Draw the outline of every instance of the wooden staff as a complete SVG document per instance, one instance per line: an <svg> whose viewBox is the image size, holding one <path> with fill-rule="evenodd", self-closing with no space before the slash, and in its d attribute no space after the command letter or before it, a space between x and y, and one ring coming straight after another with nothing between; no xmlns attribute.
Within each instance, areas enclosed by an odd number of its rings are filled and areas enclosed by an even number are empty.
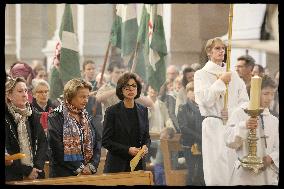
<svg viewBox="0 0 284 189"><path fill-rule="evenodd" d="M104 59L104 61L103 65L100 79L99 84L100 87L102 85L103 77L107 61L109 53L109 50L111 46L111 42L109 41L106 53ZM92 109L93 115L94 116L96 115L96 111L97 103L98 105L97 99L96 99ZM95 96L97 92L98 91L95 91L90 94Z"/></svg>
<svg viewBox="0 0 284 189"><path fill-rule="evenodd" d="M109 41L107 49L106 54L104 58L104 63L103 64L102 71L99 83L101 86L103 79L103 77L106 65L109 53L109 50L111 46L111 42Z"/></svg>
<svg viewBox="0 0 284 189"><path fill-rule="evenodd" d="M226 66L226 70L227 72L230 71L230 64L231 48L232 32L233 13L233 4L230 4L229 15L229 21L228 36L228 40L227 55ZM228 84L226 84L226 90L224 102L224 109L227 109L228 103ZM224 123L228 122L226 121L228 120L224 120Z"/></svg>
<svg viewBox="0 0 284 189"><path fill-rule="evenodd" d="M133 63L131 69L131 71L129 72L134 73L136 68L137 62L137 56L138 48L140 43L138 42L137 41L134 53Z"/></svg>

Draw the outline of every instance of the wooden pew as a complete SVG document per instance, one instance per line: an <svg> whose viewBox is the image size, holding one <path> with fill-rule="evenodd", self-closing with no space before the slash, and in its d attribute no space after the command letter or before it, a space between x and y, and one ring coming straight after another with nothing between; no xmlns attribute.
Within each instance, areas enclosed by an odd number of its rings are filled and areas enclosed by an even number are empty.
<svg viewBox="0 0 284 189"><path fill-rule="evenodd" d="M31 181L20 181L6 182L6 184L13 185L90 185L107 186L126 185L130 186L137 185L153 185L153 176L151 172L149 171L136 171L132 172L127 172L115 173L96 175L89 175L77 176L63 177L53 178L43 179L39 179Z"/></svg>
<svg viewBox="0 0 284 189"><path fill-rule="evenodd" d="M105 148L102 148L101 151L101 156L100 161L97 171L96 175L97 174L102 174L103 172L104 167L106 158L106 153L107 153ZM45 178L49 178L49 161L46 161L44 167L45 174Z"/></svg>
<svg viewBox="0 0 284 189"><path fill-rule="evenodd" d="M171 139L162 139L160 140L161 144L161 149L163 154L164 164L165 177L166 181L166 185L173 186L185 186L186 184L188 171L187 169L175 170L172 168L171 157L171 152L176 152L181 151L183 150L181 146L180 141L181 134L175 134L173 138Z"/></svg>

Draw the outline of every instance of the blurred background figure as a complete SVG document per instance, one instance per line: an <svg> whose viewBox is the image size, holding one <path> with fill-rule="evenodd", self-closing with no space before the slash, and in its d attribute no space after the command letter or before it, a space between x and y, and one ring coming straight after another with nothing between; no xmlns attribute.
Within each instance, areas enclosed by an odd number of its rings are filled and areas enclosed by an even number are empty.
<svg viewBox="0 0 284 189"><path fill-rule="evenodd" d="M180 133L180 131L177 118L175 114L176 101L176 97L174 96L172 91L169 91L169 88L167 86L171 83L168 79L161 87L160 91L159 92L159 99L163 102L164 102L168 110L168 111L170 118L172 121L177 132L178 133ZM178 77L174 80L176 81Z"/></svg>
<svg viewBox="0 0 284 189"><path fill-rule="evenodd" d="M183 75L183 71L187 68L191 66L190 65L186 63L187 64L183 64L181 67L180 72L179 70L179 75L182 76Z"/></svg>
<svg viewBox="0 0 284 189"><path fill-rule="evenodd" d="M183 70L182 83L182 87L179 91L177 95L176 102L175 113L177 116L179 106L185 104L187 99L186 91L185 90L186 86L189 82L193 81L195 72L191 67L188 67Z"/></svg>
<svg viewBox="0 0 284 189"><path fill-rule="evenodd" d="M38 79L43 79L47 81L48 81L48 74L47 74L45 66L40 62L38 61L34 61L33 60L34 64L33 70L35 74L35 78Z"/></svg>
<svg viewBox="0 0 284 189"><path fill-rule="evenodd" d="M181 137L181 143L188 148L184 149L184 154L186 161L188 170L187 185L196 185L201 186L205 185L204 177L203 173L202 154L201 155L202 149L202 123L203 119L200 113L198 105L195 101L194 88L194 82L192 81L186 85L187 99L186 104L179 106L178 114L177 116L181 131L182 136Z"/></svg>
<svg viewBox="0 0 284 189"><path fill-rule="evenodd" d="M176 130L172 121L169 115L168 110L165 103L161 101L158 97L158 92L150 86L148 86L148 95L147 97L153 102L153 106L148 109L149 127L149 132L159 134L161 137L161 133L167 128L171 128L175 134ZM151 150L149 155L151 160L151 164L154 166L155 184L158 185L165 185L164 166L163 158L160 145L160 140L152 140L151 146ZM177 161L177 154L176 156L175 155Z"/></svg>
<svg viewBox="0 0 284 189"><path fill-rule="evenodd" d="M255 64L253 69L252 72L252 76L258 75L259 77L263 77L265 75L265 71L263 67L261 65L257 64Z"/></svg>
<svg viewBox="0 0 284 189"><path fill-rule="evenodd" d="M107 78L105 73L103 76L102 82L100 85L101 73L99 73L97 74L95 79L97 83L97 87L98 89L102 86L107 82L107 79L105 78Z"/></svg>
<svg viewBox="0 0 284 189"><path fill-rule="evenodd" d="M90 60L87 60L83 62L83 79L84 79L92 84L92 88L93 87L92 91L96 91L97 89L96 72L96 66L94 61Z"/></svg>
<svg viewBox="0 0 284 189"><path fill-rule="evenodd" d="M54 106L49 98L49 95L50 87L47 81L46 81L42 79L34 79L32 82L33 88L32 93L33 91L33 100L31 104L36 111L41 112L41 124L46 134L48 125L47 123L48 113L56 107Z"/></svg>
<svg viewBox="0 0 284 189"><path fill-rule="evenodd" d="M193 63L193 65L192 63L190 67L196 71L202 68L201 64L199 63Z"/></svg>
<svg viewBox="0 0 284 189"><path fill-rule="evenodd" d="M32 81L35 77L35 74L31 66L24 62L18 61L11 65L10 70L10 76L14 78L19 77L23 77L25 79L27 87L28 87L28 102L32 103Z"/></svg>
<svg viewBox="0 0 284 189"><path fill-rule="evenodd" d="M116 62L111 62L108 67L108 69L110 76L110 81L109 81L104 85L99 88L97 93L96 95L96 99L97 101L102 103L102 115L104 116L106 109L107 108L119 102L119 100L117 96L115 94L117 82L120 76L125 72L125 68L124 64L120 61Z"/></svg>
<svg viewBox="0 0 284 189"><path fill-rule="evenodd" d="M179 74L178 67L177 69L176 65L170 65L167 67L166 74L166 79L170 81L171 82L173 82L175 79Z"/></svg>
<svg viewBox="0 0 284 189"><path fill-rule="evenodd" d="M180 74L174 81L173 85L174 89L173 94L172 94L175 98L176 99L178 94L180 90L181 88L182 90L182 77Z"/></svg>
<svg viewBox="0 0 284 189"><path fill-rule="evenodd" d="M278 119L279 117L279 91L278 93L279 85L279 72L278 70L275 74L274 79L276 85L274 98L271 104L269 109L270 109L271 114L277 117Z"/></svg>
<svg viewBox="0 0 284 189"><path fill-rule="evenodd" d="M255 62L254 58L249 55L243 55L239 57L238 57L236 65L236 72L237 72L239 76L245 83L248 95L250 95L250 84L252 75L252 71L254 67L255 63Z"/></svg>

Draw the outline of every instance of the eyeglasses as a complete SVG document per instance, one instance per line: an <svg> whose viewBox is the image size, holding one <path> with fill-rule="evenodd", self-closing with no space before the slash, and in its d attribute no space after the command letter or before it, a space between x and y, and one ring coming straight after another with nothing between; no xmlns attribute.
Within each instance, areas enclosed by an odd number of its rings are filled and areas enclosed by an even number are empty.
<svg viewBox="0 0 284 189"><path fill-rule="evenodd" d="M42 94L46 93L45 94L49 93L49 90L38 90L40 91L36 91L36 93Z"/></svg>
<svg viewBox="0 0 284 189"><path fill-rule="evenodd" d="M131 87L135 89L137 88L137 85L135 84L131 84L133 85L126 84L123 88L127 90L130 90L130 86Z"/></svg>

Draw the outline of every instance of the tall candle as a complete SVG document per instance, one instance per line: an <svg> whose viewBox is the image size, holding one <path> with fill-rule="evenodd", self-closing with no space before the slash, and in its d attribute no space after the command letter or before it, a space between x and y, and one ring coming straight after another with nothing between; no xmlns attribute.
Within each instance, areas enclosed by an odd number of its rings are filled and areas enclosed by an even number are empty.
<svg viewBox="0 0 284 189"><path fill-rule="evenodd" d="M254 110L259 109L260 103L261 87L262 78L258 76L255 76L251 78L251 84L250 93L250 97L249 110Z"/></svg>

